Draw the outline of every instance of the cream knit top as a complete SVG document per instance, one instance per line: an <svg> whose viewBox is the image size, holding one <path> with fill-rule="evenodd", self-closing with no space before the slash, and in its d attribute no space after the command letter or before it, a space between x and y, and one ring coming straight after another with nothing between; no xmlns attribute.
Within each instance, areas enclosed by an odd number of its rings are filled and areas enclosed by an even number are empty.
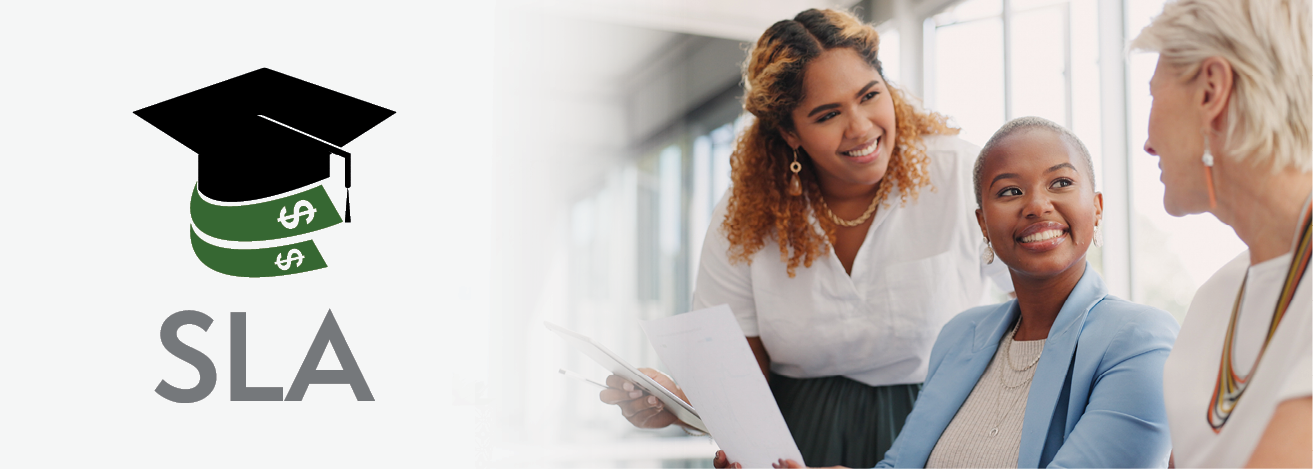
<svg viewBox="0 0 1313 469"><path fill-rule="evenodd" d="M926 463L926 468L983 468L1016 467L1028 393L1045 340L1013 341L1015 327L1004 336L990 364L937 442Z"/></svg>

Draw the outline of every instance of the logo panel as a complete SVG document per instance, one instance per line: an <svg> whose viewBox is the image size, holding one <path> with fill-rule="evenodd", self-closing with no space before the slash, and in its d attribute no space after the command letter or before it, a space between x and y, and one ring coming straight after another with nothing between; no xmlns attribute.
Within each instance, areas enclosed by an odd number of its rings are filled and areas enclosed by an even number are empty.
<svg viewBox="0 0 1313 469"><path fill-rule="evenodd" d="M198 154L198 180L190 201L192 247L198 259L214 271L240 277L284 276L328 267L314 241L301 236L344 222L350 223L351 154L341 148L395 113L390 110L265 68L135 111L137 115ZM321 183L328 178L331 155L345 157L346 207L342 216Z"/></svg>

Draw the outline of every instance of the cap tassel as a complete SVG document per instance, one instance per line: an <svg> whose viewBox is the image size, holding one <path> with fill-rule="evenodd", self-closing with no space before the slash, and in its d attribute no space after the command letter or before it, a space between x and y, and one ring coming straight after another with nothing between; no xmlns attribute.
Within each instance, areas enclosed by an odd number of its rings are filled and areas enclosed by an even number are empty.
<svg viewBox="0 0 1313 469"><path fill-rule="evenodd" d="M350 209L349 190L351 186L351 157L350 153L344 151L340 154L345 158L345 185L347 193L346 199L345 218L345 223L351 223Z"/></svg>

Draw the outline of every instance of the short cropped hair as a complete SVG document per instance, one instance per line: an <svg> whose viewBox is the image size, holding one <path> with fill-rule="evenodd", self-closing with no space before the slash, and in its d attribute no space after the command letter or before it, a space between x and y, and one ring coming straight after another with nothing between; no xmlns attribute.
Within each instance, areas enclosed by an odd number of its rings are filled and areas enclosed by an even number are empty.
<svg viewBox="0 0 1313 469"><path fill-rule="evenodd" d="M1160 61L1182 69L1182 76L1193 76L1198 73L1202 61L1209 57L1220 57L1231 65L1234 77L1227 113L1226 152L1234 160L1252 159L1254 165L1271 164L1274 170L1295 168L1302 172L1313 170L1313 82L1313 60L1310 55L1310 0L1179 0L1165 4L1163 11L1131 42L1131 49L1160 53Z"/></svg>
<svg viewBox="0 0 1313 469"><path fill-rule="evenodd" d="M981 150L975 162L973 173L973 182L975 193L975 199L979 209L982 201L982 191L980 185L983 166L986 156L1004 139L1020 131L1036 129L1043 129L1053 132L1078 152L1089 176L1091 188L1095 187L1095 179L1092 158L1087 148L1076 135L1066 128L1052 121L1040 117L1028 116L1014 119L1006 123L994 133Z"/></svg>

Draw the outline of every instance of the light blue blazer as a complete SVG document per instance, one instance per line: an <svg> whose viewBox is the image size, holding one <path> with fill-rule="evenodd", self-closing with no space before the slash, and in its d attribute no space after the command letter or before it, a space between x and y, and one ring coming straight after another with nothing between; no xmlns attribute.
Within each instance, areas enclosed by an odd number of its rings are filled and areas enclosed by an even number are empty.
<svg viewBox="0 0 1313 469"><path fill-rule="evenodd" d="M1029 390L1023 424L1017 467L1165 467L1171 447L1162 389L1162 371L1180 326L1165 311L1110 296L1100 276L1089 266L1064 303L1050 331ZM943 327L933 347L924 386L900 434L877 467L924 467L933 448L990 363L1004 334L1019 314L1016 299L1002 304L974 308L961 313Z"/></svg>

